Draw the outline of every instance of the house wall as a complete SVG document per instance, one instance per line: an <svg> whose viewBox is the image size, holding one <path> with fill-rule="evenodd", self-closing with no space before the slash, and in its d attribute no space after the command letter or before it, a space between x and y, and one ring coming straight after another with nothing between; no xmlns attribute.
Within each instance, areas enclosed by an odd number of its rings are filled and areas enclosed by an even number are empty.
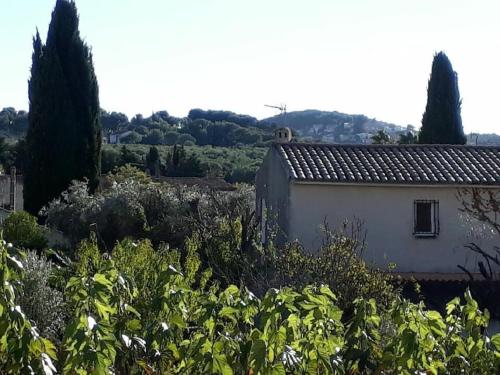
<svg viewBox="0 0 500 375"><path fill-rule="evenodd" d="M289 179L273 146L270 148L263 161L263 162L256 175L256 214L261 221L261 215L266 214L266 220L268 229L275 231L277 236L276 240L281 243L285 241L288 232L289 214ZM262 201L265 201L265 210L262 206Z"/></svg>
<svg viewBox="0 0 500 375"><path fill-rule="evenodd" d="M390 261L396 263L396 271L405 272L425 272L448 273L462 272L457 267L458 263L476 272L477 256L463 246L472 241L489 248L493 245L494 239L491 233L481 232L479 223L468 221L464 214L459 212L460 204L456 197L456 187L428 187L341 185L293 183L290 186L290 207L289 240L298 239L309 249L319 249L322 239L320 225L326 222L331 229L340 228L344 220L352 221L356 218L362 221L366 236L367 249L364 254L365 260L379 267L386 268ZM436 238L418 238L413 235L414 223L414 200L439 200L439 217L440 231Z"/></svg>

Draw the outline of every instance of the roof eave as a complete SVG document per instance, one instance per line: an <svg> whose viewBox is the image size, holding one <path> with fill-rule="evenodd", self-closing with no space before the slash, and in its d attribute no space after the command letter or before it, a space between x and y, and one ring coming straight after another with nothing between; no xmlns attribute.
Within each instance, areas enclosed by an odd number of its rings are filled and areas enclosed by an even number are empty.
<svg viewBox="0 0 500 375"><path fill-rule="evenodd" d="M498 189L500 188L500 184L495 185L487 184L467 184L445 183L431 183L427 184L423 183L413 183L409 182L405 183L397 182L375 182L353 181L329 181L309 180L290 178L290 181L295 184L308 185L324 185L347 186L355 186L378 187L414 187L437 188L479 188Z"/></svg>

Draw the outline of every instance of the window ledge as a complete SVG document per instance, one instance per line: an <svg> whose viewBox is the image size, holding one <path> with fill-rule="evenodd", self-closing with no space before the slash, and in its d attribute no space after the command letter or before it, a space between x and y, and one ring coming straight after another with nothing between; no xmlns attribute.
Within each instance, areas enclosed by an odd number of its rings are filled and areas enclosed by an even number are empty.
<svg viewBox="0 0 500 375"><path fill-rule="evenodd" d="M423 238L434 238L438 236L438 234L436 233L428 233L422 232L424 233L413 233L414 237Z"/></svg>

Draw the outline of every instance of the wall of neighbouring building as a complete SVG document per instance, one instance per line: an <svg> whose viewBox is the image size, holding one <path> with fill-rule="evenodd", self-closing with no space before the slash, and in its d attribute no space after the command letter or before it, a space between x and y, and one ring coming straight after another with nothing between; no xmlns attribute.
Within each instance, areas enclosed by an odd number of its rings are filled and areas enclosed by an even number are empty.
<svg viewBox="0 0 500 375"><path fill-rule="evenodd" d="M288 177L281 163L280 158L275 155L275 148L271 147L265 157L261 166L256 175L256 214L262 226L265 221L266 228L272 228L276 235L278 243L284 242L288 232L289 214L288 210L289 202L289 182ZM268 237L268 233L263 237ZM263 233L261 227L261 234Z"/></svg>
<svg viewBox="0 0 500 375"><path fill-rule="evenodd" d="M7 209L11 208L10 207L10 198L11 180L11 176L2 174L0 177L0 207ZM22 210L24 206L23 199L23 176L17 174L16 179L16 190L15 211Z"/></svg>
<svg viewBox="0 0 500 375"><path fill-rule="evenodd" d="M487 249L491 249L495 241L494 235L483 228L480 224L459 211L460 204L456 196L456 187L379 186L311 184L303 183L292 183L290 187L289 228L289 240L298 239L309 249L316 249L320 247L323 236L320 225L327 221L330 228L340 228L344 219L351 220L356 218L362 221L366 234L367 249L364 256L367 261L385 269L390 262L396 263L396 271L409 272L459 273L458 264L465 266L476 273L478 257L463 246L473 241ZM434 238L418 238L413 235L414 223L414 200L439 200L439 220L440 228L439 235Z"/></svg>

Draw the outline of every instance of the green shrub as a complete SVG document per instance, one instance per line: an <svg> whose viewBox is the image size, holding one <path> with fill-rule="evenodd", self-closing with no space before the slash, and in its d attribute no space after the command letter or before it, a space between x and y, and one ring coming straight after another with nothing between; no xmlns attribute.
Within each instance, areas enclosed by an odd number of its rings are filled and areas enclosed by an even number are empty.
<svg viewBox="0 0 500 375"><path fill-rule="evenodd" d="M76 250L74 255L75 261L72 265L74 266L75 270L78 274L85 275L89 275L95 273L97 269L99 269L101 261L101 255L100 250L97 244L97 239L95 233L92 232L89 239L86 239L80 242Z"/></svg>
<svg viewBox="0 0 500 375"><path fill-rule="evenodd" d="M125 239L118 243L113 249L112 256L118 270L132 278L141 296L140 305L146 307L150 305L153 291L158 274L161 270L166 269L170 263L177 266L180 262L180 256L178 252L161 250L155 251L152 246L150 240L135 241L131 239Z"/></svg>
<svg viewBox="0 0 500 375"><path fill-rule="evenodd" d="M41 334L54 342L58 342L62 336L64 330L67 313L63 293L52 286L50 282L54 267L52 263L43 256L39 256L34 251L28 251L23 262L24 270L18 302L24 312L35 324Z"/></svg>
<svg viewBox="0 0 500 375"><path fill-rule="evenodd" d="M3 224L3 234L6 241L10 242L19 247L33 249L41 249L45 247L47 243L42 228L39 226L35 217L24 211L18 211L10 214L5 220Z"/></svg>
<svg viewBox="0 0 500 375"><path fill-rule="evenodd" d="M274 268L274 283L278 286L293 286L299 288L312 284L318 285L326 284L338 295L338 304L343 310L350 311L353 307L353 302L358 298L369 299L374 298L380 307L388 307L399 294L398 281L385 272L368 266L362 258L363 244L358 235L346 233L347 224L337 231L326 230L324 243L318 253L310 253L298 243L292 243L276 251L276 256L273 260Z"/></svg>
<svg viewBox="0 0 500 375"><path fill-rule="evenodd" d="M151 178L147 174L136 167L129 164L125 164L125 165L115 168L111 174L108 174L107 178L112 182L121 183L129 181L134 181L145 184L151 182Z"/></svg>
<svg viewBox="0 0 500 375"><path fill-rule="evenodd" d="M69 189L62 193L61 197L51 202L43 212L47 219L47 225L63 232L75 245L89 236L91 231L96 232L99 243L111 249L116 242L128 237L136 239L149 238L155 245L164 242L173 247L181 248L186 238L197 232L203 232L203 237L210 235L212 229L218 226L218 220L227 216L233 219L240 215L243 205L247 213L253 210L253 188L244 185L234 192L215 192L197 187L181 187L152 182L150 178L133 167L122 167L112 176L106 188L94 195L90 194L85 182L73 182Z"/></svg>

